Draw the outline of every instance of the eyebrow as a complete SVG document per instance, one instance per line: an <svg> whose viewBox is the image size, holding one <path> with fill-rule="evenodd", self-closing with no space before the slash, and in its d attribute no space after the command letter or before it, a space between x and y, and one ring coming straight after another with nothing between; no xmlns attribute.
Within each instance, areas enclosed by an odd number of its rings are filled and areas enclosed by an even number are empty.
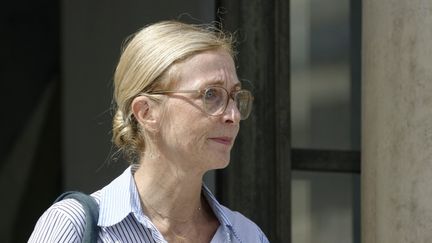
<svg viewBox="0 0 432 243"><path fill-rule="evenodd" d="M215 80L211 81L206 81L202 83L201 88L209 86L224 86L225 82L221 80ZM242 86L241 82L237 82L233 87L235 89L240 88L240 90Z"/></svg>

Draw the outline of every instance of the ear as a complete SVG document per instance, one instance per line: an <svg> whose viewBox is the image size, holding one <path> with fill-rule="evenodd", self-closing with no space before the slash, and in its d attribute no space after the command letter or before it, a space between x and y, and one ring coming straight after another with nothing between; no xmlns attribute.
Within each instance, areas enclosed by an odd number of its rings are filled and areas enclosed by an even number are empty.
<svg viewBox="0 0 432 243"><path fill-rule="evenodd" d="M132 101L131 106L132 113L139 124L148 131L153 131L157 130L158 124L157 114L156 109L155 102L145 96L138 96Z"/></svg>

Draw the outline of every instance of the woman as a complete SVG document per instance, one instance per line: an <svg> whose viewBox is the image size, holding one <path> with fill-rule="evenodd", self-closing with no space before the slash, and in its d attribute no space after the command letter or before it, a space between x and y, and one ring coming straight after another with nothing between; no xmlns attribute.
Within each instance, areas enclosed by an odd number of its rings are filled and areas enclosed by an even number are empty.
<svg viewBox="0 0 432 243"><path fill-rule="evenodd" d="M249 116L253 98L250 92L242 89L235 70L231 37L217 30L171 21L163 21L149 26L139 31L129 40L120 59L114 75L116 111L113 123L113 141L130 159L131 165L124 173L104 188L92 194L99 205L99 242L268 242L267 238L256 225L238 212L234 212L219 204L211 193L202 183L203 176L207 171L226 167L230 159L230 152L239 129L239 122ZM84 213L81 205L73 199L66 199L51 206L39 220L29 242L80 242L83 233Z"/></svg>

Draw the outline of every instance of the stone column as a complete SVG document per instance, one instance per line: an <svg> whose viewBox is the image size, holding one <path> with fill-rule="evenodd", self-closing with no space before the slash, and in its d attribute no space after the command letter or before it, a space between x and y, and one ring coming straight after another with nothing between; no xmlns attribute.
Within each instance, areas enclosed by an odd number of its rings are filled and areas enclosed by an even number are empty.
<svg viewBox="0 0 432 243"><path fill-rule="evenodd" d="M367 243L430 242L432 238L432 41L432 1L418 0L363 0L363 41L362 119L362 241Z"/></svg>

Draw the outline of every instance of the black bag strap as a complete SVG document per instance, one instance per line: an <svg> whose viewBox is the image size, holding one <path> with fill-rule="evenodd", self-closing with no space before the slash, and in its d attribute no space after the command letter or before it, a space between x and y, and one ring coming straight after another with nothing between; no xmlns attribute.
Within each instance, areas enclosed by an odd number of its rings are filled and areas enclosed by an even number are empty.
<svg viewBox="0 0 432 243"><path fill-rule="evenodd" d="M60 201L64 199L74 199L81 203L85 212L85 227L84 229L82 243L96 243L98 235L98 228L97 223L99 215L99 207L95 199L89 195L81 192L73 191L69 191L64 193L57 198L55 202Z"/></svg>

